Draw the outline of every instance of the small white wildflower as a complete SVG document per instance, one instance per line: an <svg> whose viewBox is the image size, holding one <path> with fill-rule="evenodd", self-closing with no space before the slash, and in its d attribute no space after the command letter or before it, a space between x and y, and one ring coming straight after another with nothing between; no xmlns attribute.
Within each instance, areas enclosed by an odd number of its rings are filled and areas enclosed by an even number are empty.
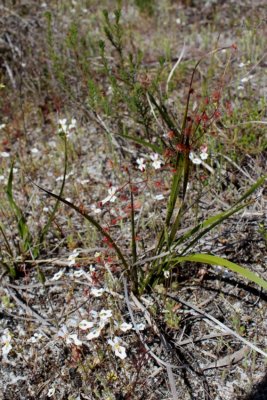
<svg viewBox="0 0 267 400"><path fill-rule="evenodd" d="M10 153L6 152L1 152L0 155L4 158L6 158L10 157Z"/></svg>
<svg viewBox="0 0 267 400"><path fill-rule="evenodd" d="M49 212L49 208L48 207L44 207L43 210L45 212Z"/></svg>
<svg viewBox="0 0 267 400"><path fill-rule="evenodd" d="M238 65L239 68L244 68L242 67L246 66L246 64L242 62L239 64Z"/></svg>
<svg viewBox="0 0 267 400"><path fill-rule="evenodd" d="M141 169L139 170L144 171L146 168L145 162L144 158L138 158L136 161L138 165L138 169Z"/></svg>
<svg viewBox="0 0 267 400"><path fill-rule="evenodd" d="M73 342L76 346L82 346L83 342L82 344L82 341L78 339L77 334L70 334L69 336L69 344L72 340ZM67 342L68 344L68 341L66 341Z"/></svg>
<svg viewBox="0 0 267 400"><path fill-rule="evenodd" d="M108 189L108 194L109 194L105 199L100 202L103 204L104 204L108 202L116 202L114 201L118 198L115 195L115 194L118 189L119 188L114 187L112 187Z"/></svg>
<svg viewBox="0 0 267 400"><path fill-rule="evenodd" d="M76 128L77 122L75 118L73 118L72 117L71 122L69 125L69 129L73 129Z"/></svg>
<svg viewBox="0 0 267 400"><path fill-rule="evenodd" d="M1 130L5 128L6 124L2 123L4 124L0 124L0 130Z"/></svg>
<svg viewBox="0 0 267 400"><path fill-rule="evenodd" d="M36 148L32 148L31 151L32 154L38 154L39 152L40 151Z"/></svg>
<svg viewBox="0 0 267 400"><path fill-rule="evenodd" d="M101 297L105 291L105 289L101 288L100 289L94 288L92 288L90 292L93 296L97 297Z"/></svg>
<svg viewBox="0 0 267 400"><path fill-rule="evenodd" d="M204 161L205 160L208 158L208 154L204 152L200 153L200 159Z"/></svg>
<svg viewBox="0 0 267 400"><path fill-rule="evenodd" d="M175 20L177 25L180 25L181 23L181 19L180 18L176 18L176 20Z"/></svg>
<svg viewBox="0 0 267 400"><path fill-rule="evenodd" d="M241 83L245 83L252 79L253 77L253 75L248 75L250 76L247 76L241 79Z"/></svg>
<svg viewBox="0 0 267 400"><path fill-rule="evenodd" d="M69 334L68 331L68 330L66 325L63 325L57 333L57 336L64 338Z"/></svg>
<svg viewBox="0 0 267 400"><path fill-rule="evenodd" d="M11 350L12 348L11 342L12 338L8 329L6 329L5 328L4 333L1 338L1 342L3 345L2 350L2 354L4 358L7 358L7 356Z"/></svg>
<svg viewBox="0 0 267 400"><path fill-rule="evenodd" d="M164 276L166 279L170 277L170 271L164 271Z"/></svg>
<svg viewBox="0 0 267 400"><path fill-rule="evenodd" d="M138 323L140 324L136 324L137 329L140 331L144 330L145 328L145 324L143 323Z"/></svg>
<svg viewBox="0 0 267 400"><path fill-rule="evenodd" d="M75 345L80 346L82 345L82 342L78 339L77 334L71 334L69 333L66 325L63 325L60 329L57 334L57 336L63 338L66 342L68 344L74 343Z"/></svg>
<svg viewBox="0 0 267 400"><path fill-rule="evenodd" d="M61 270L54 275L51 279L51 281L55 281L60 279L63 275L65 271L65 269Z"/></svg>
<svg viewBox="0 0 267 400"><path fill-rule="evenodd" d="M200 158L196 156L194 152L190 152L189 157L192 162L192 163L197 165L201 164L201 160Z"/></svg>
<svg viewBox="0 0 267 400"><path fill-rule="evenodd" d="M61 130L65 133L67 133L68 129L67 123L67 119L65 117L64 119L60 119L59 118L58 123L60 126Z"/></svg>
<svg viewBox="0 0 267 400"><path fill-rule="evenodd" d="M80 183L83 185L85 185L89 183L91 181L88 179L82 179L84 180L80 180Z"/></svg>
<svg viewBox="0 0 267 400"><path fill-rule="evenodd" d="M93 310L91 310L90 313L94 319L98 318L99 315L97 311Z"/></svg>
<svg viewBox="0 0 267 400"><path fill-rule="evenodd" d="M155 195L154 198L155 200L160 201L164 199L164 195L162 194L157 194L159 195Z"/></svg>
<svg viewBox="0 0 267 400"><path fill-rule="evenodd" d="M96 267L95 266L91 264L89 267L89 272L92 273L96 271ZM98 253L99 255L101 254L99 253ZM96 252L95 254L97 254Z"/></svg>
<svg viewBox="0 0 267 400"><path fill-rule="evenodd" d="M73 276L78 278L84 275L86 275L86 273L82 270L77 270L79 271L74 271Z"/></svg>
<svg viewBox="0 0 267 400"><path fill-rule="evenodd" d="M156 153L150 156L150 157L152 161L152 165L154 168L156 170L161 168L162 161L160 160L159 159L159 155Z"/></svg>
<svg viewBox="0 0 267 400"><path fill-rule="evenodd" d="M40 341L42 339L43 335L40 333L34 333L34 334L29 340L28 338L28 342L32 343L36 343Z"/></svg>
<svg viewBox="0 0 267 400"><path fill-rule="evenodd" d="M200 146L200 156L201 160L206 160L208 157L208 146L204 144L205 145Z"/></svg>
<svg viewBox="0 0 267 400"><path fill-rule="evenodd" d="M103 309L99 312L99 316L100 320L105 321L109 320L112 316L112 310L109 310Z"/></svg>
<svg viewBox="0 0 267 400"><path fill-rule="evenodd" d="M75 260L79 254L79 251L76 249L69 255L68 260L69 261L68 265L71 266L75 264L76 260Z"/></svg>
<svg viewBox="0 0 267 400"><path fill-rule="evenodd" d="M96 215L97 214L101 213L101 209L96 206L97 205L92 205L91 207L92 213L93 211Z"/></svg>
<svg viewBox="0 0 267 400"><path fill-rule="evenodd" d="M120 345L121 341L122 340L118 337L114 337L114 340L109 339L108 342L108 343L112 348L115 353L115 355L122 359L125 359L127 357L126 352L126 348Z"/></svg>
<svg viewBox="0 0 267 400"><path fill-rule="evenodd" d="M55 387L51 387L48 392L47 395L47 397L52 397L55 393Z"/></svg>
<svg viewBox="0 0 267 400"><path fill-rule="evenodd" d="M78 324L80 325L78 325L81 330L86 330L92 328L94 325L94 323L90 321L84 320L83 320Z"/></svg>
<svg viewBox="0 0 267 400"><path fill-rule="evenodd" d="M123 323L119 325L119 329L124 332L126 332L131 329L132 329L132 324L130 323L123 322Z"/></svg>
<svg viewBox="0 0 267 400"><path fill-rule="evenodd" d="M101 328L99 327L94 329L85 337L89 340L91 340L99 337L101 332Z"/></svg>

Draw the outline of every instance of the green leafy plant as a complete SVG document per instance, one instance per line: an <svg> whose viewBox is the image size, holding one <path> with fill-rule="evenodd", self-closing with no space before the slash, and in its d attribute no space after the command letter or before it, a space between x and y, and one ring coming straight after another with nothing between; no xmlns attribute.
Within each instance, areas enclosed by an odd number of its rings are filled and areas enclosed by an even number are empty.
<svg viewBox="0 0 267 400"><path fill-rule="evenodd" d="M168 84L165 95L162 90L162 83L164 75L164 60L159 60L159 67L153 78L147 77L142 68L143 55L139 51L127 54L124 48L124 30L121 23L121 10L114 12L114 20L110 19L108 12L104 10L104 32L108 42L116 53L116 64L112 66L106 53L107 49L104 41L98 42L102 64L101 72L107 78L100 83L93 77L88 78L88 107L107 134L112 145L117 144L115 136L134 142L165 157L170 167L169 171L171 183L164 224L155 243L154 254L143 260L137 252L135 211L134 206L134 184L129 176L128 182L131 235L131 260L126 254L122 246L118 245L112 235L97 219L63 197L39 186L44 192L67 205L81 215L95 227L109 247L114 250L132 284L134 293L141 294L159 284L164 278L164 274L180 264L186 262L223 266L266 289L267 285L266 281L247 269L223 258L209 254L194 253L194 247L206 234L230 217L252 203L249 198L264 182L267 177L262 177L229 209L206 219L179 236L178 232L187 209L188 186L191 170L190 152L198 148L211 130L214 122L220 117L220 101L225 83L226 71L230 63L231 51L235 51L235 45L224 48L217 48L208 53L212 57L222 50L229 50L230 54L227 60L225 69L216 84L216 88L210 95L206 84L196 109L192 111L192 99L195 95L194 80L199 65L207 55L199 60L193 68L182 115L178 116L164 103L168 98ZM104 117L112 118L117 126L116 135L109 129L104 121ZM143 128L144 133L138 136L130 133L130 126L135 124ZM112 92L109 102L103 93L105 84L110 84ZM124 116L126 112L132 123L127 126ZM145 270L141 269L144 263L149 263ZM168 83L174 72L173 68L167 81ZM77 37L76 28L73 36ZM156 135L157 130L162 133Z"/></svg>

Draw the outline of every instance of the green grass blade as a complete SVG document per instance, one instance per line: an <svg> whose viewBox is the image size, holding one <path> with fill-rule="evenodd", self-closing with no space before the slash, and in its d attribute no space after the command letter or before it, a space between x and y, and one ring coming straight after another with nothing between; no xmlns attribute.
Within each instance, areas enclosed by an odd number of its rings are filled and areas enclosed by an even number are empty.
<svg viewBox="0 0 267 400"><path fill-rule="evenodd" d="M28 251L31 245L31 237L29 229L27 225L27 222L21 210L16 203L13 196L13 171L14 163L13 161L11 167L10 171L6 191L7 196L10 206L14 213L17 221L17 225L19 234L22 240L22 248L23 252Z"/></svg>
<svg viewBox="0 0 267 400"><path fill-rule="evenodd" d="M173 249L182 243L189 239L200 230L203 229L187 246L184 250L182 254L183 254L187 251L205 235L209 232L215 227L220 224L224 221L250 204L252 203L248 202L244 204L234 208L218 214L215 216L209 218L195 227L185 234L175 242L174 243Z"/></svg>
<svg viewBox="0 0 267 400"><path fill-rule="evenodd" d="M217 265L222 266L232 271L253 282L257 284L264 289L267 290L267 281L259 277L254 273L248 269L237 264L227 260L221 257L212 255L199 253L200 254L194 254L186 256L175 258L171 261L176 261L179 263L186 261L188 261L208 264L211 265Z"/></svg>
<svg viewBox="0 0 267 400"><path fill-rule="evenodd" d="M13 252L8 240L7 235L6 235L4 226L1 222L0 220L0 232L1 232L4 239L4 241L7 253L11 256L9 257L14 257L13 254Z"/></svg>
<svg viewBox="0 0 267 400"><path fill-rule="evenodd" d="M252 194L264 183L267 178L267 175L265 175L258 179L255 184L251 186L247 192L237 201L236 205L238 204L247 198Z"/></svg>

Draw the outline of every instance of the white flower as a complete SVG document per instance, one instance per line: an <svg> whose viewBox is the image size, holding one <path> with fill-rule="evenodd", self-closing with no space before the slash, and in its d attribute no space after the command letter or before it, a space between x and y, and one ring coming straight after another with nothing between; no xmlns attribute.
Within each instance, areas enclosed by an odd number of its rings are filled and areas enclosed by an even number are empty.
<svg viewBox="0 0 267 400"><path fill-rule="evenodd" d="M31 151L32 154L38 154L39 152L40 151L36 148L32 148Z"/></svg>
<svg viewBox="0 0 267 400"><path fill-rule="evenodd" d="M158 159L160 158L159 157L157 153L154 154L150 156L150 157L153 162L152 161L152 165L154 168L156 170L161 168L162 161Z"/></svg>
<svg viewBox="0 0 267 400"><path fill-rule="evenodd" d="M158 194L160 195L155 195L154 198L155 200L160 201L164 199L164 195L162 194Z"/></svg>
<svg viewBox="0 0 267 400"><path fill-rule="evenodd" d="M74 343L75 345L80 346L82 345L82 341L81 341L78 339L77 334L71 334L69 333L66 325L63 325L59 331L58 330L57 336L58 336L64 339L68 345L69 344Z"/></svg>
<svg viewBox="0 0 267 400"><path fill-rule="evenodd" d="M12 338L8 329L6 329L5 328L4 333L1 338L1 341L3 345L2 350L2 354L4 358L7 358L8 353L11 351L12 347L11 342Z"/></svg>
<svg viewBox="0 0 267 400"><path fill-rule="evenodd" d="M66 343L71 343L73 340L73 343L77 346L82 346L82 341L78 339L77 334L70 334L69 337L69 341L66 340Z"/></svg>
<svg viewBox="0 0 267 400"><path fill-rule="evenodd" d="M189 157L193 164L194 164L198 165L202 163L202 162L200 158L196 156L194 152L190 152Z"/></svg>
<svg viewBox="0 0 267 400"><path fill-rule="evenodd" d="M94 319L98 318L98 312L94 310L91 310L90 313Z"/></svg>
<svg viewBox="0 0 267 400"><path fill-rule="evenodd" d="M101 327L99 327L94 329L85 337L89 340L91 340L96 338L100 336L101 331Z"/></svg>
<svg viewBox="0 0 267 400"><path fill-rule="evenodd" d="M127 357L126 352L126 348L120 345L121 341L122 340L118 337L114 337L114 340L109 339L108 342L108 343L112 348L115 353L115 355L122 359L125 359Z"/></svg>
<svg viewBox="0 0 267 400"><path fill-rule="evenodd" d="M165 278L169 278L170 276L170 271L164 271L164 276Z"/></svg>
<svg viewBox="0 0 267 400"><path fill-rule="evenodd" d="M208 154L204 152L201 152L200 155L201 160L206 160L208 158Z"/></svg>
<svg viewBox="0 0 267 400"><path fill-rule="evenodd" d="M86 275L84 271L82 270L77 270L79 271L74 271L73 275L74 277L78 277L78 278L84 275Z"/></svg>
<svg viewBox="0 0 267 400"><path fill-rule="evenodd" d="M102 309L99 313L99 317L101 322L107 322L112 316L112 310L108 310Z"/></svg>
<svg viewBox="0 0 267 400"><path fill-rule="evenodd" d="M43 336L42 334L38 333L34 333L34 334L29 340L28 338L28 342L33 343L37 343Z"/></svg>
<svg viewBox="0 0 267 400"><path fill-rule="evenodd" d="M91 207L92 213L93 211L96 215L97 214L101 213L101 209L96 206L97 205L92 205Z"/></svg>
<svg viewBox="0 0 267 400"><path fill-rule="evenodd" d="M75 265L76 260L75 260L79 254L79 251L76 249L69 255L68 259L69 263L67 264L70 266Z"/></svg>
<svg viewBox="0 0 267 400"><path fill-rule="evenodd" d="M6 124L2 123L4 124L0 124L0 130L4 128L5 128Z"/></svg>
<svg viewBox="0 0 267 400"><path fill-rule="evenodd" d="M8 158L10 155L10 153L6 152L1 152L0 155L4 158Z"/></svg>
<svg viewBox="0 0 267 400"><path fill-rule="evenodd" d="M47 397L52 397L55 393L55 387L51 387L48 392L47 395Z"/></svg>
<svg viewBox="0 0 267 400"><path fill-rule="evenodd" d="M132 329L132 324L130 323L123 322L123 323L119 325L119 329L124 332L126 332L131 329Z"/></svg>
<svg viewBox="0 0 267 400"><path fill-rule="evenodd" d="M67 123L67 119L65 118L63 119L59 119L58 123L59 123L61 130L65 133L67 133L68 128Z"/></svg>
<svg viewBox="0 0 267 400"><path fill-rule="evenodd" d="M249 75L241 79L241 83L245 83L252 79L253 79L253 75Z"/></svg>
<svg viewBox="0 0 267 400"><path fill-rule="evenodd" d="M145 328L145 324L141 323L137 324L136 325L137 329L140 331L144 330Z"/></svg>
<svg viewBox="0 0 267 400"><path fill-rule="evenodd" d="M66 325L63 325L60 329L57 334L57 336L64 338L64 339L69 335L68 330Z"/></svg>
<svg viewBox="0 0 267 400"><path fill-rule="evenodd" d="M58 122L61 132L62 131L67 135L65 136L69 137L71 132L69 132L75 128L76 128L77 122L75 118L72 118L70 123L69 124L66 118L62 118L64 119L59 119Z"/></svg>
<svg viewBox="0 0 267 400"><path fill-rule="evenodd" d="M65 271L65 269L61 270L54 275L51 279L51 281L55 281L60 279L63 275Z"/></svg>
<svg viewBox="0 0 267 400"><path fill-rule="evenodd" d="M69 125L69 129L73 129L76 128L77 122L75 118L73 118L72 117L71 122Z"/></svg>
<svg viewBox="0 0 267 400"><path fill-rule="evenodd" d="M89 267L89 272L92 273L96 271L96 270L95 266L91 264ZM99 253L98 253L99 255L101 254Z"/></svg>
<svg viewBox="0 0 267 400"><path fill-rule="evenodd" d="M138 158L136 161L138 165L138 169L141 169L139 170L144 171L146 168L145 162L144 158Z"/></svg>
<svg viewBox="0 0 267 400"><path fill-rule="evenodd" d="M119 188L113 187L109 188L108 191L109 195L103 200L102 199L101 203L104 204L108 202L113 202L115 201L117 197L116 198L115 194L118 189Z"/></svg>
<svg viewBox="0 0 267 400"><path fill-rule="evenodd" d="M102 295L105 291L105 289L101 288L100 289L94 288L92 288L90 292L93 296L97 297L101 297Z"/></svg>
<svg viewBox="0 0 267 400"><path fill-rule="evenodd" d="M94 323L90 321L84 320L83 320L78 324L80 325L78 325L81 330L86 330L92 328L94 325Z"/></svg>
<svg viewBox="0 0 267 400"><path fill-rule="evenodd" d="M247 65L245 63L241 62L241 63L237 65L241 68L242 68Z"/></svg>

